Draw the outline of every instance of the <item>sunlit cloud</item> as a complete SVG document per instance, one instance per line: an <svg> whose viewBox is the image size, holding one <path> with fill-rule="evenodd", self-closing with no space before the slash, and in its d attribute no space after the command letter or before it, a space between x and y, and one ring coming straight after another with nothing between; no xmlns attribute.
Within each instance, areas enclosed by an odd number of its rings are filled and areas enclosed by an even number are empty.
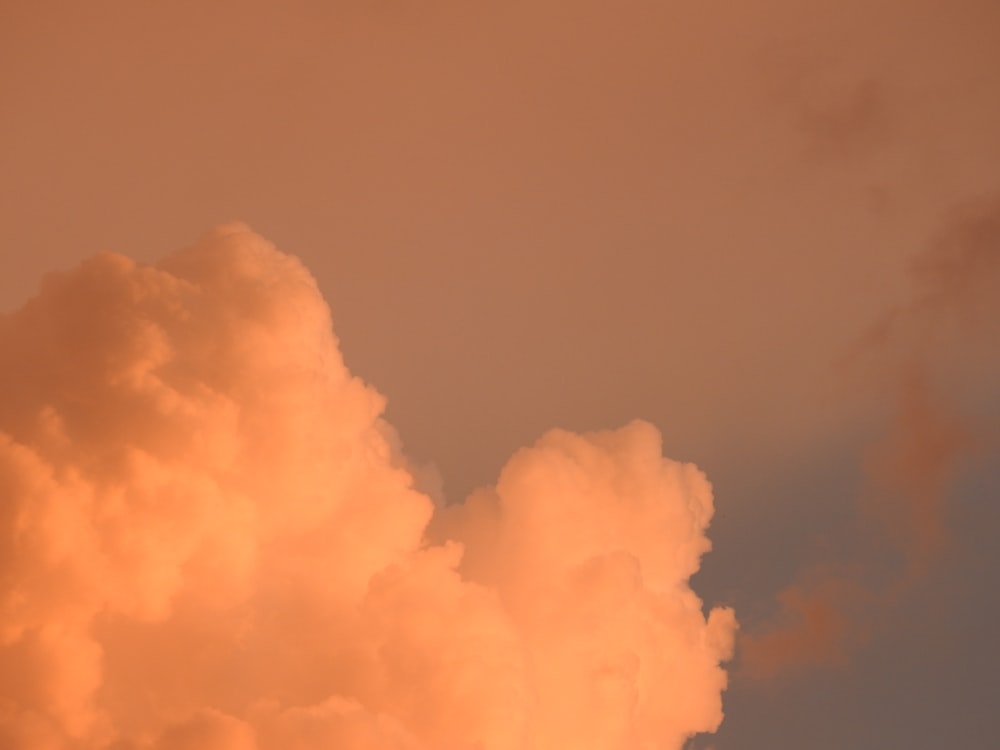
<svg viewBox="0 0 1000 750"><path fill-rule="evenodd" d="M687 582L710 545L704 534L714 511L711 487L696 467L663 458L658 430L643 421L597 433L550 432L512 457L494 485L447 509L422 490L392 428L381 418L386 400L344 366L325 301L304 266L240 225L231 225L150 267L108 252L46 279L36 297L0 322L0 631L0 746L14 750L468 750L680 748L691 734L717 729L736 624L731 609L705 610Z"/></svg>

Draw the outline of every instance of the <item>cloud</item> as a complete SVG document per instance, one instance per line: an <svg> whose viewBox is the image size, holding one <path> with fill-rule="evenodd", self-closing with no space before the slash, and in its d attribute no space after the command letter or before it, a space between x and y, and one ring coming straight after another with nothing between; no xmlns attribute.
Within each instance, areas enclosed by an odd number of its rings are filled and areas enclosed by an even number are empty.
<svg viewBox="0 0 1000 750"><path fill-rule="evenodd" d="M730 609L704 610L687 583L709 545L704 535L713 511L710 485L696 468L662 458L658 431L639 421L615 431L578 435L554 430L510 459L495 487L482 489L461 505L442 509L420 489L435 485L402 455L398 436L383 420L384 398L344 367L325 302L304 266L240 225L231 225L150 267L108 252L45 279L36 298L0 321L0 710L0 745L17 750L314 750L526 750L643 747L680 748L688 736L717 728L736 623Z"/></svg>
<svg viewBox="0 0 1000 750"><path fill-rule="evenodd" d="M722 717L719 697L727 678L716 664L730 654L735 623L731 610L714 610L704 622L701 602L685 584L709 545L702 533L712 514L711 487L695 467L661 459L659 434L648 424L637 421L618 431L576 435L556 430L513 457L503 471L495 489L481 491L440 519L437 534L461 540L469 548L461 568L471 579L496 589L530 652L535 676L533 687L545 712L535 729L538 747L596 748L630 746L692 733L692 727L716 729ZM662 503L664 497L677 498L680 502Z"/></svg>
<svg viewBox="0 0 1000 750"><path fill-rule="evenodd" d="M871 594L855 571L848 572L833 566L808 567L799 573L798 580L778 594L778 613L772 620L744 635L740 642L741 673L753 679L770 679L783 674L810 668L841 668L849 664L854 653L868 642L871 636Z"/></svg>
<svg viewBox="0 0 1000 750"><path fill-rule="evenodd" d="M895 571L888 576L860 558L847 565L826 563L806 566L779 596L776 615L743 631L740 642L741 673L758 680L810 668L843 666L889 622L892 610L909 589L920 583L952 541L948 515L949 490L965 461L997 451L995 411L978 403L964 405L955 392L977 392L981 383L996 376L999 361L994 348L983 343L995 341L1000 310L1000 200L986 200L962 207L924 253L913 260L914 293L906 303L893 309L867 331L848 360L851 370L872 381L893 410L880 438L861 457L867 481L858 502L859 528L867 529L883 557L887 550L900 559Z"/></svg>
<svg viewBox="0 0 1000 750"><path fill-rule="evenodd" d="M768 85L769 99L794 131L805 150L804 155L827 162L840 162L857 157L869 157L887 144L897 127L898 94L887 81L857 67L855 60L822 53L815 48L815 40L786 39L766 51L762 58L762 70Z"/></svg>

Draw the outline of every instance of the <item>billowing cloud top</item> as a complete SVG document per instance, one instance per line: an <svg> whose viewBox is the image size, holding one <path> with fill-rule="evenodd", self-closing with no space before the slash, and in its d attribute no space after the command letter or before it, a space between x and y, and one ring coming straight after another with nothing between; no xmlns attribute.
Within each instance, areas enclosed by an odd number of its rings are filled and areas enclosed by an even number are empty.
<svg viewBox="0 0 1000 750"><path fill-rule="evenodd" d="M617 431L580 435L554 431L512 457L496 485L444 509L418 490L391 428L381 419L385 399L345 369L326 306L306 268L240 225L223 227L152 268L113 254L98 255L71 272L49 275L35 299L0 321L0 744L13 750L564 750L670 750L693 734L717 728L735 627L732 611L717 608L707 617L687 582L709 545L704 534L712 513L711 488L697 468L663 459L657 430L639 421Z"/></svg>

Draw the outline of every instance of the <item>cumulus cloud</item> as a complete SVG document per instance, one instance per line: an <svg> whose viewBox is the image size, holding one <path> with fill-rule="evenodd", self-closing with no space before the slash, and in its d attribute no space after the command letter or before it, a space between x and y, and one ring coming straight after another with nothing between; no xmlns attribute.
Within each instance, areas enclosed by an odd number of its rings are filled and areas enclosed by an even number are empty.
<svg viewBox="0 0 1000 750"><path fill-rule="evenodd" d="M438 509L401 451L395 433L383 420L384 397L346 370L325 304L305 267L240 225L216 229L197 244L149 268L110 252L46 278L38 295L0 322L0 744L19 750L501 750L680 748L688 736L717 728L736 621L729 609L704 610L687 583L709 545L704 534L713 511L710 485L696 468L662 458L657 430L639 421L616 431L579 435L555 431L511 458L495 487L482 489L461 505Z"/></svg>

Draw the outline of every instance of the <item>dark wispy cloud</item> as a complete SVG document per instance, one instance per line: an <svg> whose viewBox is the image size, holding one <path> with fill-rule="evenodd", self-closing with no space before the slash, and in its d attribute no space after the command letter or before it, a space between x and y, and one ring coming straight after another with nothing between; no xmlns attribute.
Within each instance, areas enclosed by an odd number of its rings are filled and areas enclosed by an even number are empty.
<svg viewBox="0 0 1000 750"><path fill-rule="evenodd" d="M973 391L1000 366L1000 351L996 346L1000 308L1000 201L986 200L958 208L926 251L916 256L912 264L914 291L908 302L891 310L866 333L848 359L853 378L862 370L892 409L882 435L861 458L867 480L858 501L858 536L899 560L890 574L873 567L867 550L851 560L806 567L778 597L778 613L773 620L748 630L741 637L741 664L750 677L766 678L809 667L846 665L860 648L891 621L892 609L909 588L918 584L950 544L962 542L952 538L948 515L949 492L965 461L995 452L996 404L963 405L962 389ZM954 362L954 341L961 341L962 362Z"/></svg>

